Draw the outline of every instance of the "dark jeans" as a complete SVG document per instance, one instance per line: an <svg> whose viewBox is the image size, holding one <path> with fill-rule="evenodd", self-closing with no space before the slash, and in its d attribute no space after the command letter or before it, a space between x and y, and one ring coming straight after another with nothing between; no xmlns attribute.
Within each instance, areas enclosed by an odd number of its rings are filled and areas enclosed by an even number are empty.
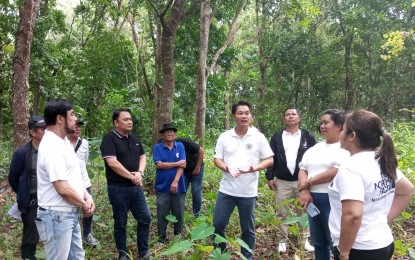
<svg viewBox="0 0 415 260"><path fill-rule="evenodd" d="M31 259L29 260L35 259L36 250L36 246L39 241L39 236L35 220L37 216L37 209L38 205L37 204L36 199L32 199L31 206L23 209L21 214L23 226L23 231L21 243L21 255L22 259Z"/></svg>
<svg viewBox="0 0 415 260"><path fill-rule="evenodd" d="M198 217L200 214L202 202L202 185L204 170L204 165L202 165L200 169L200 171L198 175L194 175L186 176L185 180L186 186L186 190L188 191L189 186L191 183L192 203L192 210L195 217Z"/></svg>
<svg viewBox="0 0 415 260"><path fill-rule="evenodd" d="M93 215L89 216L91 217L84 217L83 220L83 235L86 236L92 232L92 227ZM90 195L92 195L91 191L91 187L86 188L86 189Z"/></svg>
<svg viewBox="0 0 415 260"><path fill-rule="evenodd" d="M136 231L138 251L139 255L143 256L147 253L148 249L149 232L150 228L151 217L142 188L139 188L135 186L108 185L108 194L111 205L112 205L114 222L114 237L117 249L120 256L126 255L128 254L126 246L126 230L128 213L129 209L137 222L137 227Z"/></svg>
<svg viewBox="0 0 415 260"><path fill-rule="evenodd" d="M313 197L313 202L321 213L311 218L308 214L308 218L310 229L310 237L314 244L315 252L314 250L315 260L330 260L331 258L332 240L328 224L330 212L330 205L329 200L328 193L311 193L312 199Z"/></svg>
<svg viewBox="0 0 415 260"><path fill-rule="evenodd" d="M393 241L390 245L383 248L370 250L363 250L351 249L350 252L349 256L349 260L387 260L391 259L392 256L394 251L394 243ZM339 252L337 246L335 246L333 252L334 256L334 260L339 260Z"/></svg>
<svg viewBox="0 0 415 260"><path fill-rule="evenodd" d="M236 197L224 194L225 193L218 192L215 207L213 219L213 225L215 228L215 234L225 238L225 229L229 222L231 215L234 210L235 206L238 208L241 230L242 232L241 238L249 247L252 250L254 250L255 242L255 235L254 214L256 199L256 197L244 198L246 197ZM244 248L242 246L241 253L248 259L252 259L253 255ZM222 249L222 253L226 248L226 243L219 243L217 246Z"/></svg>
<svg viewBox="0 0 415 260"><path fill-rule="evenodd" d="M174 223L174 235L178 235L181 234L183 222L184 212L185 197L185 193L177 193L175 194L171 193L167 193L157 192L156 202L157 206L157 217L158 221L157 225L158 233L158 241L162 243L166 243L166 233L168 222L166 218L170 213L176 217L177 222Z"/></svg>

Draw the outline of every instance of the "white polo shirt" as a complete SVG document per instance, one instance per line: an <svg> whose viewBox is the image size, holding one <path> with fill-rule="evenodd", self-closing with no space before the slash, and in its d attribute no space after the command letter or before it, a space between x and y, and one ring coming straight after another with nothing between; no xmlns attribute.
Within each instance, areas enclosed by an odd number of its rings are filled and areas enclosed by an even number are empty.
<svg viewBox="0 0 415 260"><path fill-rule="evenodd" d="M261 159L265 159L274 155L265 136L261 133L250 128L249 128L245 136L241 138L236 134L235 129L229 130L221 134L217 141L214 157L223 160L226 165L232 170L242 169L243 170L259 164ZM243 197L256 197L258 194L258 172L243 174L236 178L232 177L229 173L223 172L222 178L220 182L220 186L219 191L230 196Z"/></svg>
<svg viewBox="0 0 415 260"><path fill-rule="evenodd" d="M325 142L320 142L315 145L307 150L304 154L302 160L299 164L300 169L307 170L308 175L308 179L317 175L329 169L334 167L339 168L342 162L346 160L351 155L348 151L340 148L340 142L329 144ZM326 182L328 183L323 183L314 185L310 187L310 192L321 193L327 193L330 182Z"/></svg>
<svg viewBox="0 0 415 260"><path fill-rule="evenodd" d="M45 208L50 207L74 207L74 205L67 203L56 191L53 182L60 180L66 180L74 188L81 198L83 198L85 188L83 184L79 162L77 157L71 144L50 131L46 130L44 135L40 143L38 151L37 176L38 181L37 189L38 205Z"/></svg>
<svg viewBox="0 0 415 260"><path fill-rule="evenodd" d="M291 173L292 174L294 174L296 166L296 162L301 139L301 131L299 128L298 131L292 134L291 133L284 130L282 134L282 139L285 152L285 154L287 162L287 167Z"/></svg>

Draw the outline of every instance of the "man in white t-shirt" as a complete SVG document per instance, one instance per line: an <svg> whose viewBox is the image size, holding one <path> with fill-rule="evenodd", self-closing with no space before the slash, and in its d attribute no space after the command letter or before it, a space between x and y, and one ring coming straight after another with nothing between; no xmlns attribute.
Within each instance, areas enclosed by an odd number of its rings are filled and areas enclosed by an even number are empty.
<svg viewBox="0 0 415 260"><path fill-rule="evenodd" d="M79 223L79 209L82 208L85 216L92 215L95 209L95 205L91 197L85 188L83 182L79 162L73 148L67 140L66 136L74 132L76 117L73 110L73 106L68 100L62 99L49 101L45 107L44 116L47 129L38 149L37 175L38 181L37 191L38 199L38 209L36 223L40 238L44 245L47 259L84 259L85 255L82 245L81 231Z"/></svg>
<svg viewBox="0 0 415 260"><path fill-rule="evenodd" d="M251 105L244 101L240 101L232 106L232 112L236 127L221 134L216 145L214 157L214 163L223 173L216 201L213 219L213 225L215 228L215 234L225 237L225 230L235 206L238 208L241 229L242 233L241 238L249 247L250 250L242 248L242 254L248 259L252 259L255 242L255 235L254 216L255 204L258 193L258 171L265 169L273 164L273 153L266 139L262 133L252 130L249 126L251 119ZM217 246L223 251L227 248L225 243L219 243Z"/></svg>

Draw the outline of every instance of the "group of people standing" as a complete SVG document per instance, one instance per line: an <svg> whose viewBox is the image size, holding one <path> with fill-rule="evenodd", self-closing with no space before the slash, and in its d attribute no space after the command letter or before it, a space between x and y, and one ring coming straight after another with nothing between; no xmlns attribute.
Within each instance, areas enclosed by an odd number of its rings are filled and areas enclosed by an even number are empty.
<svg viewBox="0 0 415 260"><path fill-rule="evenodd" d="M255 240L255 207L258 194L259 171L265 170L269 188L275 191L278 218L284 220L290 209L285 200L298 199L300 205L305 209L313 203L321 213L313 217L309 215L310 232L305 228L303 236L304 250L315 251L315 260L327 260L332 253L335 259L390 259L393 253L393 238L389 225L405 208L412 198L413 186L397 168L397 161L391 137L384 129L382 121L376 114L365 110L357 110L346 116L343 111L335 109L326 110L321 118L320 133L325 140L317 144L312 134L299 128L301 118L296 108L285 109L283 117L285 129L273 135L270 142L252 124L251 103L240 101L232 106L232 111L235 127L221 134L217 140L213 163L223 172L213 214L215 234L223 237L233 211L238 208L242 239L249 248L242 247L241 254L248 259L253 259ZM94 246L99 242L92 236L91 227L95 206L91 193L91 186L86 167L88 155L88 141L79 137L82 121L78 120L69 101L61 99L49 101L45 108L44 117L32 116L28 124L31 141L14 153L9 176L10 185L17 194L17 202L22 213L23 227L21 253L22 259L35 259L36 244L40 239L44 242L47 259L84 259L85 255L82 245L82 237L87 244ZM148 248L151 218L143 188L143 179L147 164L146 154L139 137L133 133L133 119L130 109L116 109L112 115L113 131L104 135L100 148L105 164L109 201L112 207L114 223L114 237L119 259L129 259L126 241L127 218L130 210L137 223L137 251L140 259L152 259ZM176 138L177 127L167 122L159 131L162 138L153 148L153 161L156 167L155 189L156 193L158 243L166 243L168 221L165 217L170 214L176 217L173 234L180 235L182 231L186 192L190 185L192 190L192 209L195 217L200 216L202 205L202 187L204 150L195 141L185 138ZM277 250L284 253L290 244L287 227L280 224L281 235ZM83 236L79 224L79 208L83 210ZM214 245L222 251L226 251L226 243L222 242ZM308 242L309 235L314 247ZM293 209L302 214L302 209Z"/></svg>

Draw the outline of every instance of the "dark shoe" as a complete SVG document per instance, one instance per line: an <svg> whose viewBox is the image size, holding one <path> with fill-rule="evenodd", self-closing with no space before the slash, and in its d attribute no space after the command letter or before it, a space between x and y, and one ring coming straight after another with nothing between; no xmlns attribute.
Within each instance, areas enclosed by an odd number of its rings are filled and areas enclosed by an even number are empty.
<svg viewBox="0 0 415 260"><path fill-rule="evenodd" d="M95 239L92 235L92 233L89 233L89 234L83 237L84 242L89 245L89 246L94 247L98 244L98 240Z"/></svg>
<svg viewBox="0 0 415 260"><path fill-rule="evenodd" d="M152 260L151 254L148 252L144 255L142 256L140 256L140 260Z"/></svg>

